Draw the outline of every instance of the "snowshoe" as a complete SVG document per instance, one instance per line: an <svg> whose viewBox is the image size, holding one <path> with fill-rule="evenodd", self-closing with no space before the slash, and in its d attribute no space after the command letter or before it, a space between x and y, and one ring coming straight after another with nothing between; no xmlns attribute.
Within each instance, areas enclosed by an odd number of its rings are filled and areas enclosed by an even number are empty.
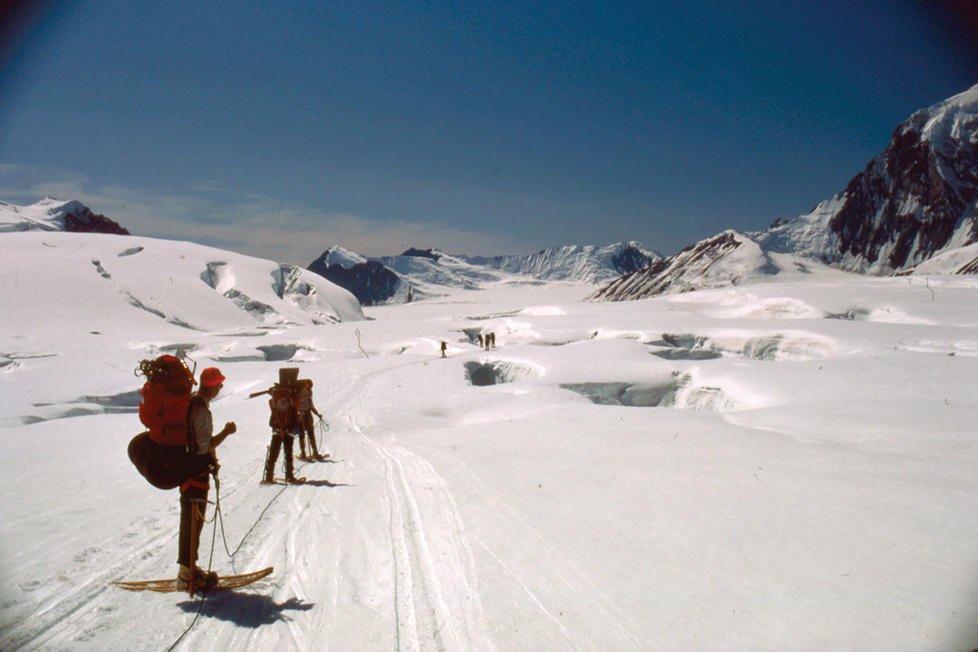
<svg viewBox="0 0 978 652"><path fill-rule="evenodd" d="M212 590L217 587L219 579L218 573L212 571L208 571L195 567L193 573L193 590L197 593L205 593ZM176 589L179 591L189 591L191 577L190 568L181 564L176 581Z"/></svg>

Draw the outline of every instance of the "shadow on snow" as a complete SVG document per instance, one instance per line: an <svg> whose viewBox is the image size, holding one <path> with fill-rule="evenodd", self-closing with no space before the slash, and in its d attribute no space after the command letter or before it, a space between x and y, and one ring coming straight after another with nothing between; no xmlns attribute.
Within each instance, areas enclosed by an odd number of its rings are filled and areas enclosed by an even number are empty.
<svg viewBox="0 0 978 652"><path fill-rule="evenodd" d="M315 603L308 603L294 597L282 603L277 603L271 598L265 595L224 591L208 597L201 603L195 600L188 600L177 604L186 613L195 613L200 609L200 615L232 623L240 627L255 628L281 621L290 620L285 611L308 611L315 607Z"/></svg>

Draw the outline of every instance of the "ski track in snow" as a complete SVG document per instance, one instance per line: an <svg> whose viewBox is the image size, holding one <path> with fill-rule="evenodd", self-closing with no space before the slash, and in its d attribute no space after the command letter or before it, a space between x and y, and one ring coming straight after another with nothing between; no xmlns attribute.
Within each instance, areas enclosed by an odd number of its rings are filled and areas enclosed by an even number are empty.
<svg viewBox="0 0 978 652"><path fill-rule="evenodd" d="M53 649L85 643L96 631L112 627L107 622L83 627L82 634L78 635L79 623L104 621L105 617L117 608L105 595L109 583L137 569L157 566L155 558L164 549L169 550L172 540L172 531L168 525L157 525L163 518L154 515L143 519L140 528L131 528L120 537L133 545L126 556L105 565L107 554L98 549L89 549L75 556L73 567L64 571L55 582L39 582L39 590L43 591L39 609L28 617L21 620L2 633L4 639L10 641L13 649ZM138 531L155 526L158 533L140 542ZM72 586L76 578L86 578L80 584Z"/></svg>
<svg viewBox="0 0 978 652"><path fill-rule="evenodd" d="M484 624L472 554L462 521L446 484L429 463L404 448L379 442L392 437L379 430L362 408L355 407L341 414L360 443L382 463L385 489L384 501L388 504L390 550L395 634L394 647L399 650L449 650L468 649L491 650L493 646ZM359 385L358 396L350 401L351 406L363 405L366 395L376 387L376 380Z"/></svg>
<svg viewBox="0 0 978 652"><path fill-rule="evenodd" d="M275 619L278 645L292 649L327 649L324 642L337 640L336 649L347 649L342 640L358 645L356 631L345 626L368 616L374 629L378 618L389 622L389 638L379 642L381 649L413 651L438 650L494 650L480 603L473 555L459 514L445 482L425 460L403 448L384 442L392 436L378 429L364 409L365 397L377 385L367 376L329 404L329 410L344 427L331 438L344 459L356 460L357 486L368 497L359 499L353 526L333 524L332 491L342 491L343 487L323 488L320 469L336 475L333 464L307 464L296 469L314 486L261 487L256 491L268 493L269 510L242 546L241 556L256 560L247 567L274 564L272 602L280 605L292 602L305 608L302 614ZM185 639L188 649L215 645L244 649L268 641L268 632L242 634L236 624L210 621L198 623ZM358 614L364 605L340 603L350 594L367 603L368 614ZM250 487L235 501L249 500L256 490ZM257 484L257 474L247 480Z"/></svg>

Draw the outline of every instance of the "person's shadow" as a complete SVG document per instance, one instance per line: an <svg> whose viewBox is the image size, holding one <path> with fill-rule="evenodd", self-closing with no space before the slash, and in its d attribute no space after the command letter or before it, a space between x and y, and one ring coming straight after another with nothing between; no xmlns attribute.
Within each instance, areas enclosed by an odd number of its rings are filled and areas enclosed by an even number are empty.
<svg viewBox="0 0 978 652"><path fill-rule="evenodd" d="M342 483L333 483L327 480L310 480L308 479L298 484L303 485L321 487L336 487L355 486L350 484Z"/></svg>
<svg viewBox="0 0 978 652"><path fill-rule="evenodd" d="M227 591L220 591L204 598L202 604L195 600L187 600L177 605L187 613L194 613L200 610L200 615L230 622L238 626L254 629L280 621L291 620L286 611L309 611L316 605L307 603L297 598L293 598L281 604L277 603L271 598L265 595Z"/></svg>

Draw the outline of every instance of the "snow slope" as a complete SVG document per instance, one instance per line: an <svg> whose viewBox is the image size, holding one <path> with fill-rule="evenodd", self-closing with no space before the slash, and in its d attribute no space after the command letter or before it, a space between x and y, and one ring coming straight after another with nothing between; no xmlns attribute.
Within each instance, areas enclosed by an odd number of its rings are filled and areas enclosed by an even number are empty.
<svg viewBox="0 0 978 652"><path fill-rule="evenodd" d="M581 302L594 287L578 283L521 284L492 282L433 300L364 309L366 321L315 318L272 290L277 265L193 245L135 239L38 233L1 236L0 421L0 521L0 646L5 649L175 649L456 650L952 650L978 647L978 433L978 277L868 278L822 270L729 287L619 303ZM134 410L138 359L181 348L202 366L218 365L229 379L212 406L217 424L233 419L240 430L221 446L220 520L205 527L201 555L222 573L275 565L273 576L245 590L195 600L179 594L131 594L110 586L111 580L174 576L178 494L154 490L130 467L124 448L140 426ZM267 402L247 395L270 386L283 364L315 380L316 404L330 422L322 441L333 462L299 465L305 486L259 486L267 439ZM275 308L280 318L259 319L221 295L232 286ZM152 252L164 247L184 258L188 270L172 273L153 265ZM476 334L496 332L496 350L478 349Z"/></svg>

